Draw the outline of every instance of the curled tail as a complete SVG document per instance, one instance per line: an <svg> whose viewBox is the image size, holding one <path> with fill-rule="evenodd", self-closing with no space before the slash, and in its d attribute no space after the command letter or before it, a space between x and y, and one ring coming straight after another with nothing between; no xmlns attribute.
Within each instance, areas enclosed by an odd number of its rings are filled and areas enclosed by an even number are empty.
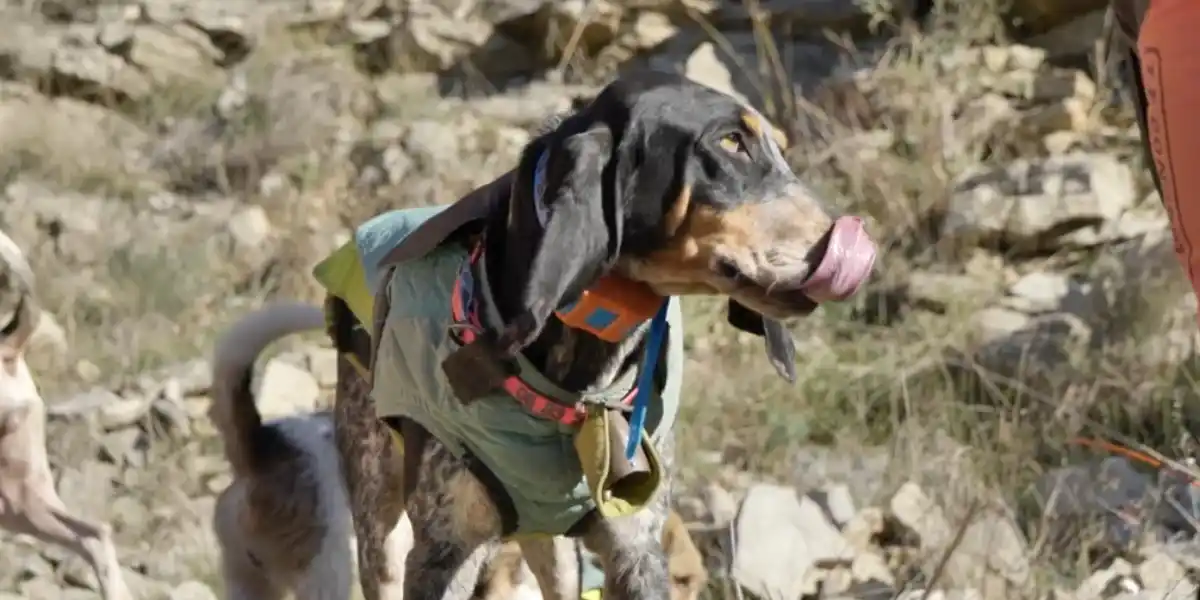
<svg viewBox="0 0 1200 600"><path fill-rule="evenodd" d="M253 368L258 357L267 346L288 335L325 327L325 318L321 308L308 304L288 302L267 305L243 317L223 332L215 345L212 363L212 402L209 415L223 440L226 455L235 475L248 475L264 469L280 458L281 451L290 455L288 443L277 431L264 425L252 388Z"/></svg>

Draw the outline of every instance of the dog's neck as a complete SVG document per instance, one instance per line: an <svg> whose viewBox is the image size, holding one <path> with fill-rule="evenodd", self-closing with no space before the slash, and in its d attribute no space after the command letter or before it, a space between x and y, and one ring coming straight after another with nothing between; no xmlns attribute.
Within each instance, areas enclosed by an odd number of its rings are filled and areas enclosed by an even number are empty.
<svg viewBox="0 0 1200 600"><path fill-rule="evenodd" d="M551 317L535 341L523 350L524 357L541 372L565 390L578 393L603 389L616 380L621 373L638 359L648 324L641 325L621 342L615 343L604 341L589 333L565 326L555 317ZM517 235L509 236L507 208L505 204L487 223L484 232L486 275L496 309L505 324L513 321L520 308L526 282L523 277L513 275L527 273L528 261L513 245L528 241Z"/></svg>

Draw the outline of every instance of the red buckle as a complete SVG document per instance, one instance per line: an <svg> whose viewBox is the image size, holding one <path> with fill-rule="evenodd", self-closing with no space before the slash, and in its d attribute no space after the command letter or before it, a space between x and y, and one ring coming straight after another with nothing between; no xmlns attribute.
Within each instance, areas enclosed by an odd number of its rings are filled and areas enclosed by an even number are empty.
<svg viewBox="0 0 1200 600"><path fill-rule="evenodd" d="M579 402L574 406L566 406L536 391L517 376L509 376L503 383L504 390L527 410L535 416L570 426L579 425L586 417L588 408ZM477 329L481 330L482 326L475 306L465 306L463 283L463 276L471 266L475 264L482 252L483 244L478 244L471 252L452 288L451 308L452 318L456 325L464 325L458 333L463 344L470 344L477 338ZM623 405L630 403L637 393L636 386L622 401Z"/></svg>

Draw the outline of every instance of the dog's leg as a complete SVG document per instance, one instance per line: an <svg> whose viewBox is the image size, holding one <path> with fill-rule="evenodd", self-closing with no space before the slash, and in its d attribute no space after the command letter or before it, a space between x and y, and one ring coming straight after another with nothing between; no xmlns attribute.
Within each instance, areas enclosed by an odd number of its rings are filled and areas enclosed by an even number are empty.
<svg viewBox="0 0 1200 600"><path fill-rule="evenodd" d="M353 583L353 566L349 547L322 552L315 557L303 574L295 583L295 600L350 600ZM329 540L325 543L345 542L349 546L348 540Z"/></svg>
<svg viewBox="0 0 1200 600"><path fill-rule="evenodd" d="M666 555L662 543L662 535L669 512L670 480L673 464L673 435L669 432L660 439L658 444L664 481L655 498L642 510L630 516L596 520L585 533L583 539L585 545L601 559L605 573L604 600L669 600L671 592Z"/></svg>
<svg viewBox="0 0 1200 600"><path fill-rule="evenodd" d="M402 496L403 462L385 425L377 419L368 384L344 356L338 355L338 381L335 403L335 439L347 488L357 545L359 578L365 600L401 599L403 574L389 567L402 563L398 557L389 556L388 536L398 524L403 511Z"/></svg>
<svg viewBox="0 0 1200 600"><path fill-rule="evenodd" d="M40 405L29 405L23 409L8 413L0 423L0 509L7 498L10 512L0 523L6 529L30 535L44 542L63 546L85 559L96 575L101 594L107 600L127 600L132 598L123 578L110 528L107 524L83 519L70 513L56 491L45 449L45 417Z"/></svg>
<svg viewBox="0 0 1200 600"><path fill-rule="evenodd" d="M229 548L223 554L223 576L225 588L223 597L227 600L282 600L285 591L277 584L270 580L265 570L251 563L250 557L243 549Z"/></svg>
<svg viewBox="0 0 1200 600"><path fill-rule="evenodd" d="M465 462L455 457L437 440L429 439L421 464L421 472L407 506L413 533L413 545L406 562L405 600L467 600L475 590L481 568L495 549L501 526L499 514L484 485L468 471Z"/></svg>
<svg viewBox="0 0 1200 600"><path fill-rule="evenodd" d="M95 573L102 597L108 600L128 600L132 597L124 581L109 526L81 519L68 513L55 493L52 498L43 495L40 501L31 504L25 516L29 527L28 533L44 541L61 545L70 549L86 559Z"/></svg>
<svg viewBox="0 0 1200 600"><path fill-rule="evenodd" d="M575 600L579 598L582 591L579 584L579 558L572 541L565 538L552 537L522 540L519 545L525 560L538 583L544 600Z"/></svg>
<svg viewBox="0 0 1200 600"><path fill-rule="evenodd" d="M387 537L385 543L384 557L387 571L393 575L393 580L388 584L390 593L394 593L397 598L402 597L406 569L404 564L413 545L413 535L411 523L406 514L402 514L400 520Z"/></svg>

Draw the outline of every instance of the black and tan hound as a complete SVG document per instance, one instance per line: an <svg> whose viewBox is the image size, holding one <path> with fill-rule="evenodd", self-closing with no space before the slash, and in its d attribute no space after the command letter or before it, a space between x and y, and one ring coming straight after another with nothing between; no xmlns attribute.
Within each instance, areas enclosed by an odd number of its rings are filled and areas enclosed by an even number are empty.
<svg viewBox="0 0 1200 600"><path fill-rule="evenodd" d="M821 302L845 299L859 288L872 269L876 251L859 218L835 215L832 208L792 171L782 153L782 137L761 114L731 97L676 75L648 73L611 82L587 107L556 121L527 145L516 168L457 202L410 237L395 253L416 257L451 239L482 246L494 268L487 273L495 309L505 326L489 334L481 352L501 362L516 351L562 388L578 393L613 379L614 373L638 359L646 327L617 344L563 325L555 315L603 276L614 275L645 284L660 296L704 295L728 297L730 324L763 337L771 360L784 378L795 379L795 348L781 321L810 314ZM501 512L484 482L437 439L426 439L419 453L402 458L392 451L392 433L379 421L367 383L348 356L360 327L345 306L332 300L330 331L343 353L335 412L336 434L354 517L362 583L367 600L389 597L422 600L469 597L474 587L473 557L496 544L502 532ZM589 519L577 532L604 564L608 600L668 600L671 588L661 540L670 490L669 479L645 509L626 517ZM520 543L547 599L574 600L580 593L549 539ZM404 565L388 551L385 539L406 511L411 522L415 544ZM667 435L657 439L657 451L667 473L673 461L673 438ZM488 384L485 368L477 379ZM395 483L403 478L407 492Z"/></svg>

